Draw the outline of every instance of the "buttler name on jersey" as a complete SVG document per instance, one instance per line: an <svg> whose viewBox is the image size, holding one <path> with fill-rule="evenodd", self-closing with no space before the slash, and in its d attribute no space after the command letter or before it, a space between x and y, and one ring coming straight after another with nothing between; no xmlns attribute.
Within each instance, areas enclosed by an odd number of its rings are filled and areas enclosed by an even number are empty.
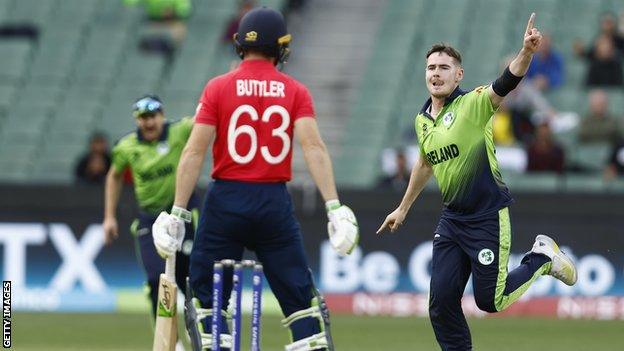
<svg viewBox="0 0 624 351"><path fill-rule="evenodd" d="M434 150L427 153L426 157L431 165L435 165L454 158L459 156L459 147L455 144L451 144L441 148L438 150Z"/></svg>
<svg viewBox="0 0 624 351"><path fill-rule="evenodd" d="M254 80L252 79L237 79L236 84L237 96L248 96L271 97L285 97L284 91L285 87L284 83L277 81Z"/></svg>

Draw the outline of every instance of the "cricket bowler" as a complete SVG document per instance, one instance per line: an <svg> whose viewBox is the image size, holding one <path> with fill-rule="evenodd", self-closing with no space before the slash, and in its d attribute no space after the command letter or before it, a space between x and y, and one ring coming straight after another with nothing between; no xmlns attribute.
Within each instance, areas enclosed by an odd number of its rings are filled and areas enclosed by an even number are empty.
<svg viewBox="0 0 624 351"><path fill-rule="evenodd" d="M472 273L474 297L477 305L481 310L492 313L504 310L520 297L540 275L548 274L571 286L578 279L573 261L561 251L552 239L544 235L538 235L531 251L524 256L520 265L512 271L507 270L511 244L511 227L508 207L512 204L512 199L498 169L492 134L492 116L507 94L520 83L543 36L533 25L536 14L532 14L527 25L521 50L499 78L490 85L479 87L469 92L460 89L459 84L463 76L460 53L452 47L444 44L435 45L426 53L426 86L431 95L414 120L420 148L420 157L413 168L407 190L398 208L387 216L377 233L389 227L392 232L396 231L405 219L410 208L432 174L436 177L443 199L444 206L440 220L434 234L429 306L430 319L438 342L443 350L472 350L471 335L461 307L461 299L469 277Z"/></svg>

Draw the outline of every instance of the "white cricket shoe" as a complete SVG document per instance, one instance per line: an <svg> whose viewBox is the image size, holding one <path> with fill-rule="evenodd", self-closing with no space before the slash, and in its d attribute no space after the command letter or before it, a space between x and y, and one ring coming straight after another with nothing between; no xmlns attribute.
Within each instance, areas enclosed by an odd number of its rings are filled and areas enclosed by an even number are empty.
<svg viewBox="0 0 624 351"><path fill-rule="evenodd" d="M175 351L185 351L185 348L182 342L180 341L182 340L178 340L176 344Z"/></svg>
<svg viewBox="0 0 624 351"><path fill-rule="evenodd" d="M558 279L568 285L571 286L575 284L577 280L577 270L572 260L562 251L559 248L555 241L551 238L545 235L538 235L532 248L532 252L545 255L551 259L552 263L551 268L548 274Z"/></svg>

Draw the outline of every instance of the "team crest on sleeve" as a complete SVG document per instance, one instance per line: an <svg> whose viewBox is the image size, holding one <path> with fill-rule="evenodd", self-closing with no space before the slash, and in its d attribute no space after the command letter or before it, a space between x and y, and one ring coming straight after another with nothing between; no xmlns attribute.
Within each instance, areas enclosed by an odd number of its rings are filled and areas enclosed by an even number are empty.
<svg viewBox="0 0 624 351"><path fill-rule="evenodd" d="M448 128L452 125L455 119L453 112L447 112L443 117L443 125Z"/></svg>

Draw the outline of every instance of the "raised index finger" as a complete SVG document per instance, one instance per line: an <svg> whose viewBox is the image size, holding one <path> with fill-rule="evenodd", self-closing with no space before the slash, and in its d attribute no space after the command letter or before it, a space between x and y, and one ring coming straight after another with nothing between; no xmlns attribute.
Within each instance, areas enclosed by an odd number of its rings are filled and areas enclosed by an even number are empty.
<svg viewBox="0 0 624 351"><path fill-rule="evenodd" d="M530 17L527 24L526 33L529 34L530 34L532 29L533 29L534 25L534 21L536 14L533 12L530 16Z"/></svg>

